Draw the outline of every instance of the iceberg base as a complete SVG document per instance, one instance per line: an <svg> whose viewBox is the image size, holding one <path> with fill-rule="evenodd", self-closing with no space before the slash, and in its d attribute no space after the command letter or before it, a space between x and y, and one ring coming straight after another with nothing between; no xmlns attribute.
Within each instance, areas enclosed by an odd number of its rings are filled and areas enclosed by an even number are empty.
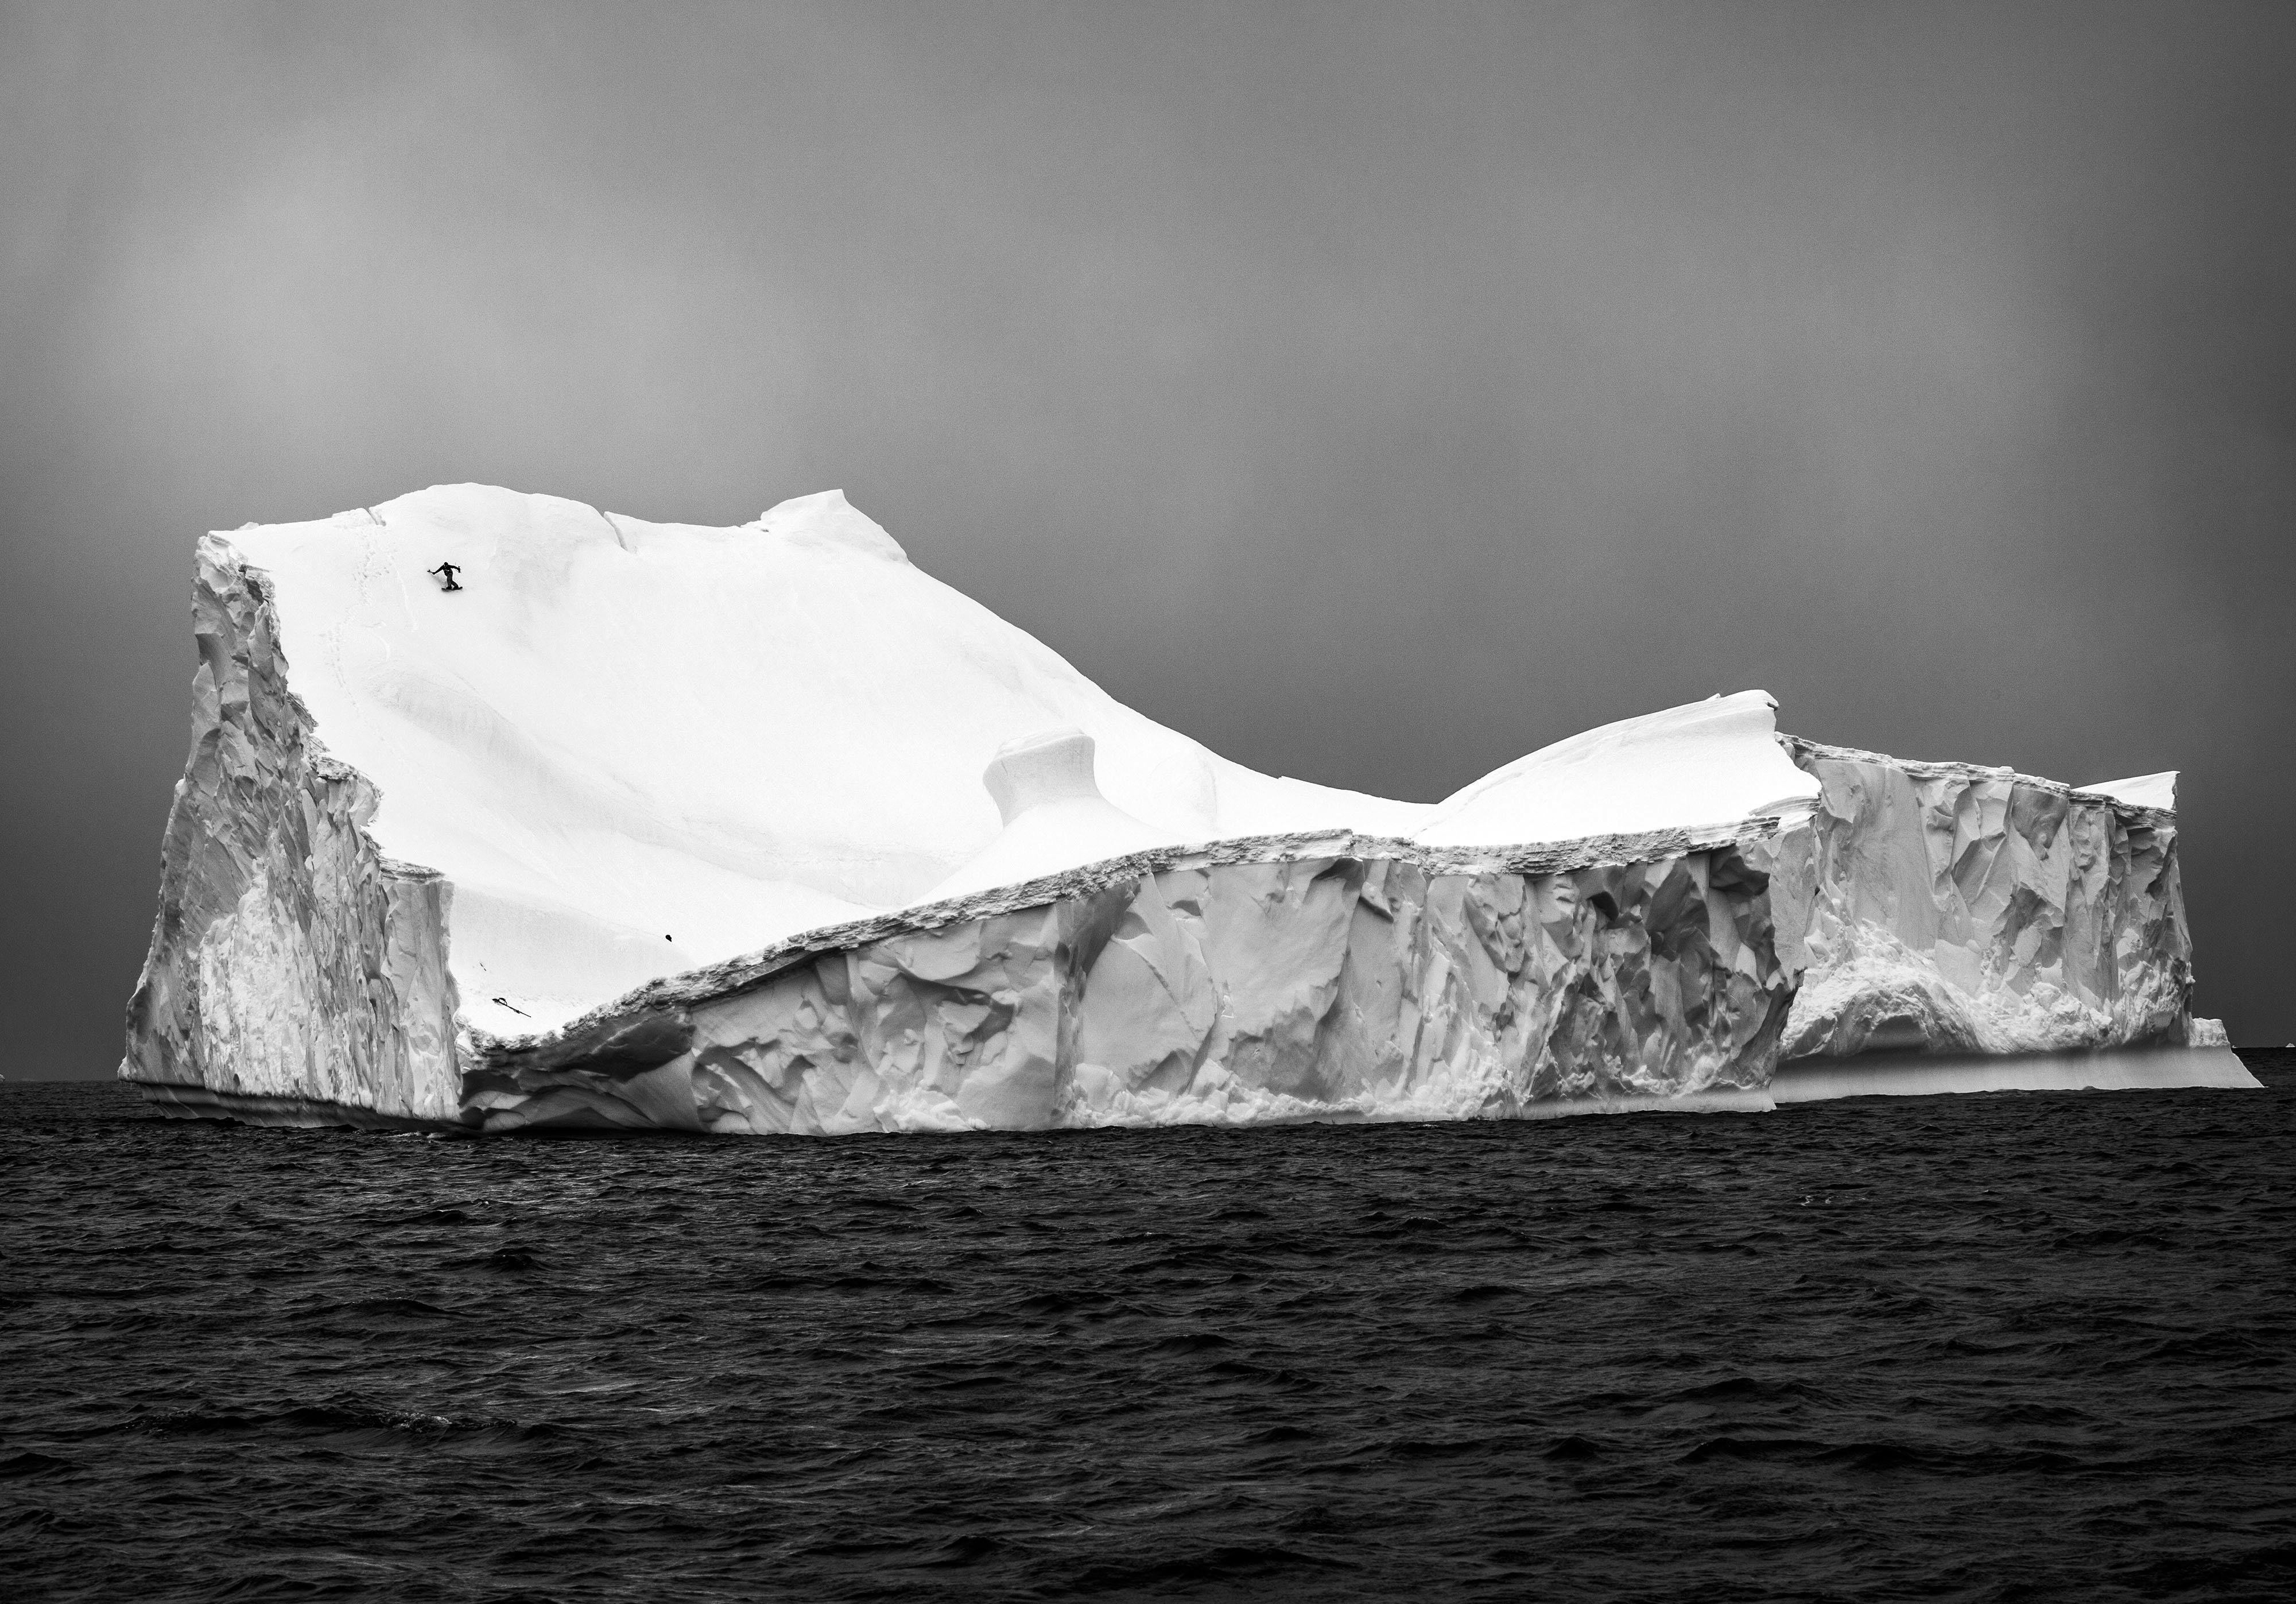
<svg viewBox="0 0 2296 1604"><path fill-rule="evenodd" d="M342 1127L392 1132L451 1132L472 1134L471 1127L455 1122L398 1115L324 1099L224 1091L178 1083L129 1080L143 1098L166 1118L226 1120L261 1126L308 1129Z"/></svg>
<svg viewBox="0 0 2296 1604"><path fill-rule="evenodd" d="M1528 1119L1634 1113L1756 1114L1786 1105L1864 1097L1915 1097L1990 1092L2193 1089L2261 1090L2263 1085L2228 1047L2131 1049L2092 1053L1935 1057L1878 1054L1857 1060L1808 1061L1781 1065L1766 1089L1718 1089L1669 1096L1606 1096L1540 1098L1518 1104L1505 1117ZM349 1128L383 1131L478 1136L479 1123L405 1117L322 1099L221 1091L179 1084L137 1081L129 1082L162 1116L227 1120L279 1128ZM1421 1123L1412 1117L1336 1109L1292 1117L1254 1120L1252 1123ZM644 1128L600 1120L562 1126L488 1123L484 1135L555 1133L562 1129L610 1133Z"/></svg>
<svg viewBox="0 0 2296 1604"><path fill-rule="evenodd" d="M2000 1091L2154 1090L2184 1088L2261 1089L2261 1084L2228 1047L2171 1047L2072 1053L1940 1056L1877 1054L1852 1059L1803 1060L1781 1064L1773 1074L1768 1093L1780 1105L1857 1097L1915 1096Z"/></svg>

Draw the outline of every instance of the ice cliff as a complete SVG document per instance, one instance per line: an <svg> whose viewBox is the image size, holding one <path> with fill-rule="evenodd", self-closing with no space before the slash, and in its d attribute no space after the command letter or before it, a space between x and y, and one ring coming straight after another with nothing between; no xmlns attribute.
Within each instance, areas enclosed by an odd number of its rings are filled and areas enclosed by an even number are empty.
<svg viewBox="0 0 2296 1604"><path fill-rule="evenodd" d="M2184 1040L2193 973L2176 858L2172 774L2081 790L2003 769L1898 760L1792 739L1786 746L1822 787L1814 811L1808 902L1784 921L1800 939L1784 961L1804 972L1785 1041L1786 1057L1843 1057L1887 1050L2002 1054L2144 1045Z"/></svg>
<svg viewBox="0 0 2296 1604"><path fill-rule="evenodd" d="M130 1009L124 1075L167 1105L259 1118L406 1121L499 1130L573 1124L766 1132L1322 1117L1428 1118L1641 1105L1761 1106L1779 1060L2182 1043L2191 983L2168 776L2078 791L2002 770L1914 763L1777 737L1767 695L1718 697L1589 732L1517 761L1436 805L1398 802L1254 773L1118 704L1044 646L913 567L891 537L832 492L787 502L738 530L652 523L560 499L468 486L437 489L324 521L209 535L197 548L193 744L167 827L159 919Z"/></svg>
<svg viewBox="0 0 2296 1604"><path fill-rule="evenodd" d="M481 1043L463 1082L470 1110L491 1131L558 1122L763 1133L1326 1118L1444 1118L1534 1113L1566 1102L1757 1105L1792 991L1777 962L1762 886L1780 832L1770 826L1640 837L1628 856L1576 848L1463 854L1350 834L1267 837L1157 850L794 942L719 969L665 981L546 1038Z"/></svg>

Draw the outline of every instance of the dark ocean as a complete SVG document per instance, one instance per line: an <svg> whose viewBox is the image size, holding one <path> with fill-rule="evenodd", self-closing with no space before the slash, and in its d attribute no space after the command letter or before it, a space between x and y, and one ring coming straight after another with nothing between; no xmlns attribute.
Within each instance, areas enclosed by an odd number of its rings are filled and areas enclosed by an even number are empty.
<svg viewBox="0 0 2296 1604"><path fill-rule="evenodd" d="M162 1121L113 1085L0 1085L0 1595L9 1600L583 1600L1182 1598L1721 1600L2290 1600L2296 1590L2296 1054L2251 1055L2269 1090L1872 1099L1748 1115L1628 1115L1517 1123L815 1139L460 1141Z"/></svg>

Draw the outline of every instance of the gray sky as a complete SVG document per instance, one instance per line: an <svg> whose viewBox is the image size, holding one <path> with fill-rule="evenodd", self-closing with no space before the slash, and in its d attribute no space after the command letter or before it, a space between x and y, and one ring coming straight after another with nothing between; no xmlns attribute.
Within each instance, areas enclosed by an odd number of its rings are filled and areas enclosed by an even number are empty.
<svg viewBox="0 0 2296 1604"><path fill-rule="evenodd" d="M2201 1002L2246 1043L2296 1039L2287 934L2296 670L2296 6L2272 4L1205 4L121 5L0 4L0 534L5 550L6 848L15 912L0 936L12 1078L109 1073L155 901L160 835L188 727L190 548L201 530L325 514L439 481L496 481L654 518L734 523L789 495L840 485L933 572L1049 642L1122 700L1255 768L1423 800L1577 728L1720 691L1766 687L1796 733L1914 756L2000 762L2077 782L2178 767Z"/></svg>

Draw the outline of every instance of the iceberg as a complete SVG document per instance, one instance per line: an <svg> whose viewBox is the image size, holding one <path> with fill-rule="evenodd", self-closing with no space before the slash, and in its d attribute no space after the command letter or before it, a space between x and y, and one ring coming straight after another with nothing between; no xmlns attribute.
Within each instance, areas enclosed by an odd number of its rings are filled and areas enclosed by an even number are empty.
<svg viewBox="0 0 2296 1604"><path fill-rule="evenodd" d="M1440 1119L1641 1108L1767 1108L1790 1080L1809 1095L2062 1081L2066 1057L2114 1061L2097 1084L2251 1084L2208 1022L2194 1020L2170 775L2077 789L1995 769L1911 762L1778 736L1772 699L1751 690L1610 725L1529 754L1433 805L1394 801L1253 772L1119 704L1042 644L912 565L896 540L834 491L792 499L733 530L651 522L554 498L455 485L320 520L208 535L196 548L193 745L169 813L153 940L129 1008L123 1076L167 1110L258 1120L483 1131L636 1128L748 1134L1331 1119Z"/></svg>

